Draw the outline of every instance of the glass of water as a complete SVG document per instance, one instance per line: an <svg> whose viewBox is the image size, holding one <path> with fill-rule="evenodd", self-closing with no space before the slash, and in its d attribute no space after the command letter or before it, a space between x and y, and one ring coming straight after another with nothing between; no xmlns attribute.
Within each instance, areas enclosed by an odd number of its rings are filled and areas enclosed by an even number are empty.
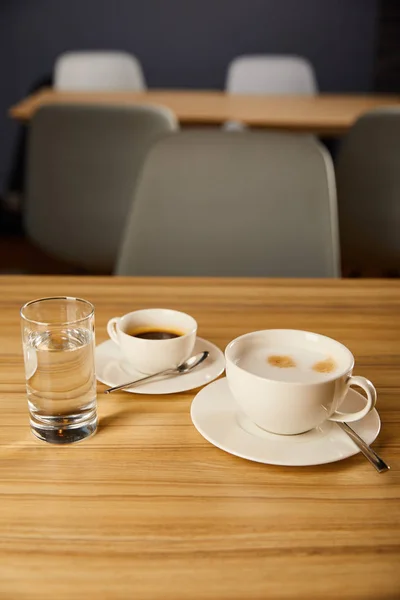
<svg viewBox="0 0 400 600"><path fill-rule="evenodd" d="M22 335L25 367L26 385L32 433L40 439L55 444L64 444L80 441L95 433L97 426L96 384L94 362L95 335L94 330L94 306L86 300L69 297L54 297L40 299L29 302L22 307L21 312Z"/></svg>

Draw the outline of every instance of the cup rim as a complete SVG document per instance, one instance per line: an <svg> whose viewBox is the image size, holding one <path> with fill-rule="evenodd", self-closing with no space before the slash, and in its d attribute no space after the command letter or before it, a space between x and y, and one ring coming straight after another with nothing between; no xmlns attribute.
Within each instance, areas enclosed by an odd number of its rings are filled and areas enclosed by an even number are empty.
<svg viewBox="0 0 400 600"><path fill-rule="evenodd" d="M258 380L278 383L280 384L302 386L314 386L337 380L348 372L352 372L355 362L354 356L351 352L345 345L331 337L319 333L298 329L265 329L246 333L232 340L227 345L224 353L226 362L231 364L238 370L250 375ZM338 373L336 372L323 380L306 382L302 381L288 381L269 378L258 375L247 370L233 362L233 360L228 356L233 344L247 337L251 337L257 334L267 332L292 332L316 335L319 337L334 343L341 347L349 355L350 363L345 369L343 369Z"/></svg>
<svg viewBox="0 0 400 600"><path fill-rule="evenodd" d="M50 297L42 297L27 302L20 308L20 317L26 322L41 326L58 326L66 324L71 325L85 321L94 316L95 308L91 302L82 298L69 296L54 296ZM24 310L30 306L42 302L53 301L56 300L64 300L80 302L88 306L90 310L86 316L76 319L68 320L52 321L48 322L35 320L30 318L24 314Z"/></svg>
<svg viewBox="0 0 400 600"><path fill-rule="evenodd" d="M130 315L152 311L160 311L178 314L186 317L191 320L193 324L191 329L179 337L166 340L157 340L136 338L136 340L140 340L140 342L161 342L159 341L168 342L174 342L177 340L185 338L191 335L196 334L198 327L197 321L192 316L187 313L173 309L167 308L156 308L148 308L135 310L125 314L120 317L117 323L117 327L119 332L125 335L129 338L132 338L125 331L121 330L119 325L121 320Z"/></svg>

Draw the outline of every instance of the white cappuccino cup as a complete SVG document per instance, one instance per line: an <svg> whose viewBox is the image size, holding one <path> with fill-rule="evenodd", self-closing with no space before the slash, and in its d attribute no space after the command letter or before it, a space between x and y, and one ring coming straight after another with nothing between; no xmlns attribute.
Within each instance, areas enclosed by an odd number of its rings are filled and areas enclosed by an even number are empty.
<svg viewBox="0 0 400 600"><path fill-rule="evenodd" d="M353 422L366 416L376 404L376 391L372 383L366 378L352 375L354 364L354 358L349 349L337 341L319 334L297 330L265 330L246 334L230 342L225 350L226 364L226 375L230 390L241 410L257 425L263 429L273 433L286 435L302 433L317 427L327 420L343 422ZM363 389L366 395L364 408L354 413L342 413L340 407L350 386L357 386Z"/></svg>

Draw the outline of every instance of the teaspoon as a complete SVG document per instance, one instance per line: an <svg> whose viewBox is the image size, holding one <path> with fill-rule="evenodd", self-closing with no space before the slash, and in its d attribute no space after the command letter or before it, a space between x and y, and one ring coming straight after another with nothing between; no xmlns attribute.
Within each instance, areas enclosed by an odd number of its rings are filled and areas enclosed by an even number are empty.
<svg viewBox="0 0 400 600"><path fill-rule="evenodd" d="M346 432L356 445L357 445L361 452L374 467L379 473L389 470L390 468L376 452L346 423L344 422L337 422L337 425L345 432Z"/></svg>
<svg viewBox="0 0 400 600"><path fill-rule="evenodd" d="M150 375L144 377L130 382L109 388L103 392L107 394L148 381L154 378L157 378L164 375L170 375L174 374L179 375L187 373L196 367L202 362L209 356L209 351L204 351L200 353L191 357L176 368L169 369Z"/></svg>

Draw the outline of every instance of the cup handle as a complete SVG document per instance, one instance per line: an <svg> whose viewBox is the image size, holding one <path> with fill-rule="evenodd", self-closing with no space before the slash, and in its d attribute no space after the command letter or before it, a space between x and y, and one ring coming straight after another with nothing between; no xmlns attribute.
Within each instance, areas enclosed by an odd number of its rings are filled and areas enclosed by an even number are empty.
<svg viewBox="0 0 400 600"><path fill-rule="evenodd" d="M369 380L364 377L358 376L350 376L348 382L348 387L357 386L363 389L366 394L366 406L361 410L354 413L344 413L336 411L329 418L329 420L339 422L352 422L357 421L365 417L374 407L376 403L377 395L375 387Z"/></svg>
<svg viewBox="0 0 400 600"><path fill-rule="evenodd" d="M117 325L120 319L121 318L115 317L111 319L110 319L107 324L107 332L112 341L116 344L119 345L119 341L118 336L116 329L116 325Z"/></svg>

